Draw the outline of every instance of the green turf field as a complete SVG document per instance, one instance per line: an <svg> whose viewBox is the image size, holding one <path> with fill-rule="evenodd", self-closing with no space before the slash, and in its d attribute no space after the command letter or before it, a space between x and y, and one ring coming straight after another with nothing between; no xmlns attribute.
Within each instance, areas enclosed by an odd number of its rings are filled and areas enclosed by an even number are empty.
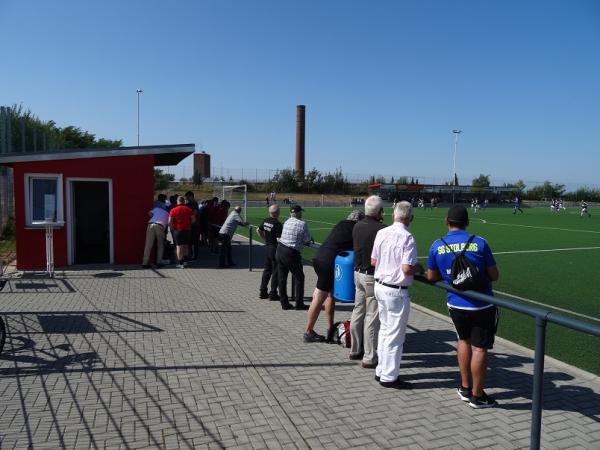
<svg viewBox="0 0 600 450"><path fill-rule="evenodd" d="M580 218L578 209L569 209L555 214L547 208L524 209L525 213L513 215L510 208L491 208L474 214L470 211L471 224L468 230L485 238L489 243L495 255L500 273L500 280L494 284L495 295L538 307L551 309L555 312L600 325L600 224L600 210L597 217L591 208L592 219ZM548 325L546 354L600 375L600 338L585 335L554 325ZM447 208L432 209L415 209L415 219L410 228L417 242L420 261L425 265L430 244L445 233L444 219ZM533 349L535 326L534 319L502 308L498 335ZM346 217L352 208L307 208L304 217L316 242L322 242L327 236L333 224ZM411 294L413 301L436 311L446 314L445 293L441 290L416 282ZM258 225L266 215L266 208L250 208L247 213L249 222ZM391 207L385 210L385 223L391 223ZM305 258L310 259L313 249L305 249ZM283 208L281 221L288 217L287 210Z"/></svg>

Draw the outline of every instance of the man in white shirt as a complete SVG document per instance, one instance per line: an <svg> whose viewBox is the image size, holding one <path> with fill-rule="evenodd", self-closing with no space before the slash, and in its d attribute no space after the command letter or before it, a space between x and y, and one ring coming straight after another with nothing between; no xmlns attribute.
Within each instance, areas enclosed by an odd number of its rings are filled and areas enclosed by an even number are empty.
<svg viewBox="0 0 600 450"><path fill-rule="evenodd" d="M236 206L233 212L230 213L224 223L221 227L219 233L219 238L221 242L221 246L219 256L219 268L235 267L237 265L232 261L231 241L238 225L246 226L250 225L242 219L240 214L242 210L241 206Z"/></svg>
<svg viewBox="0 0 600 450"><path fill-rule="evenodd" d="M162 263L164 249L165 231L168 224L169 215L167 211L166 200L166 196L160 193L153 209L147 213L150 217L147 226L146 237L142 268L150 268L149 261L151 251L156 240L156 264L159 268L163 266Z"/></svg>
<svg viewBox="0 0 600 450"><path fill-rule="evenodd" d="M407 229L413 218L411 203L402 200L395 206L393 216L394 224L381 230L376 235L371 256L372 264L375 268L374 276L375 280L375 294L378 304L380 327L378 338L378 362L375 379L384 387L400 389L411 389L412 385L399 379L399 371L410 308L410 300L408 287L413 283L413 274L423 272L423 266L417 262L416 243L412 235Z"/></svg>

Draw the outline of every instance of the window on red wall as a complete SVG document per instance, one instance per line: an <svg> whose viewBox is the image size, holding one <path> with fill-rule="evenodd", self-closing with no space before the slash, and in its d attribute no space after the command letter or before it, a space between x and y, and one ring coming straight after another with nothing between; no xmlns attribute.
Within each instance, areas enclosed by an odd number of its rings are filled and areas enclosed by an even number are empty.
<svg viewBox="0 0 600 450"><path fill-rule="evenodd" d="M26 226L31 227L42 226L41 222L63 223L63 210L62 175L58 174L30 174L25 174L25 204Z"/></svg>

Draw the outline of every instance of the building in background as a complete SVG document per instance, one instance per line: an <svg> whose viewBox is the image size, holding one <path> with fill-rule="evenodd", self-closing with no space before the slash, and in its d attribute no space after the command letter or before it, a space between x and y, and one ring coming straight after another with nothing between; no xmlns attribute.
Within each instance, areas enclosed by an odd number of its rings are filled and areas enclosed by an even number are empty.
<svg viewBox="0 0 600 450"><path fill-rule="evenodd" d="M211 156L203 151L200 153L194 153L194 163L193 174L197 173L203 178L211 178Z"/></svg>
<svg viewBox="0 0 600 450"><path fill-rule="evenodd" d="M133 147L123 147L115 149L92 149L60 150L49 152L0 154L0 166L13 168L17 266L18 270L38 270L46 267L45 242L45 222L53 222L54 260L56 267L84 264L140 264L143 256L148 211L154 206L154 167L175 165L195 152L195 144Z"/></svg>

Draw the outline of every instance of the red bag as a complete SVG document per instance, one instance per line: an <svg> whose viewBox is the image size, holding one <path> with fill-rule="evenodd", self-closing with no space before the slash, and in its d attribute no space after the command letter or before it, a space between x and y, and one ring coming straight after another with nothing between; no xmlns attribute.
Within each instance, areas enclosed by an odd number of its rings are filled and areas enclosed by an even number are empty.
<svg viewBox="0 0 600 450"><path fill-rule="evenodd" d="M350 320L347 320L343 322L338 322L334 324L336 331L336 340L337 344L345 346L347 348L351 348Z"/></svg>

